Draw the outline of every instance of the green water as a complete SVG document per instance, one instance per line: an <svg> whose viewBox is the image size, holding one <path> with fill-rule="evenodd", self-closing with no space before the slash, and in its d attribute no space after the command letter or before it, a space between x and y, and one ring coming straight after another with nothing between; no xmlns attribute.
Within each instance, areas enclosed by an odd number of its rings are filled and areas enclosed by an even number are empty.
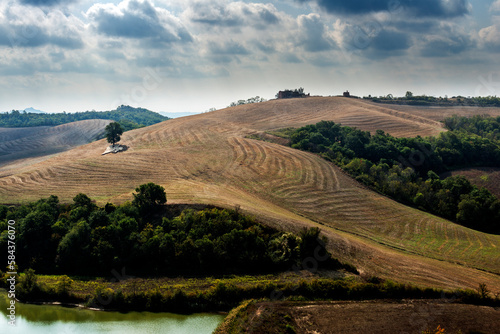
<svg viewBox="0 0 500 334"><path fill-rule="evenodd" d="M19 333L26 334L89 334L108 333L125 334L136 333L147 334L151 333L184 334L210 334L224 318L224 315L208 314L180 315L168 313L134 312L127 313L95 311L49 305L35 305L16 303L16 326L14 327L8 324L8 299L5 290L0 290L0 306L1 310L0 327L0 334L15 334Z"/></svg>

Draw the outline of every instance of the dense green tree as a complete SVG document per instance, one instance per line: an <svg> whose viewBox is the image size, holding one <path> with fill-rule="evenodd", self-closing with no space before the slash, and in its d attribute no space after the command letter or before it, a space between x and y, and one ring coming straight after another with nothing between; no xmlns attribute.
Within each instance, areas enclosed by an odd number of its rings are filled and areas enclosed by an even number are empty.
<svg viewBox="0 0 500 334"><path fill-rule="evenodd" d="M28 266L39 271L48 271L53 265L53 259L55 255L52 245L52 225L53 219L47 212L39 211L35 211L30 213L23 219L18 224L19 237L18 242L18 262L24 266Z"/></svg>
<svg viewBox="0 0 500 334"><path fill-rule="evenodd" d="M151 183L144 184L135 189L136 193L133 194L134 198L132 204L137 207L142 214L150 214L155 212L163 205L167 202L165 190L162 186Z"/></svg>
<svg viewBox="0 0 500 334"><path fill-rule="evenodd" d="M122 105L115 110L99 112L97 111L91 111L72 113L56 113L50 114L28 113L21 113L15 110L10 113L0 113L0 127L23 127L46 126L53 126L82 120L97 119L113 120L121 124L125 131L144 126L155 124L169 119L169 118L143 108L136 108Z"/></svg>
<svg viewBox="0 0 500 334"><path fill-rule="evenodd" d="M91 261L90 257L91 233L91 227L84 221L80 221L66 234L57 247L57 255L58 253L57 263L60 269L72 273L88 273L92 271L92 269L96 267Z"/></svg>
<svg viewBox="0 0 500 334"><path fill-rule="evenodd" d="M500 142L496 136L499 131L500 119L476 117L472 120L454 117L446 124L454 129L435 137L396 138L379 130L374 135L354 128L340 126L330 121L323 121L313 125L304 126L291 133L290 138L292 147L317 153L340 166L359 181L399 201L478 229L500 233L500 229L494 217L500 215L494 196L484 190L480 191L463 177L454 177L441 180L437 173L466 166L500 166Z"/></svg>
<svg viewBox="0 0 500 334"><path fill-rule="evenodd" d="M123 133L123 129L120 124L120 123L116 122L112 122L105 127L107 141L111 144L114 145L118 142L120 141L121 137L120 137Z"/></svg>

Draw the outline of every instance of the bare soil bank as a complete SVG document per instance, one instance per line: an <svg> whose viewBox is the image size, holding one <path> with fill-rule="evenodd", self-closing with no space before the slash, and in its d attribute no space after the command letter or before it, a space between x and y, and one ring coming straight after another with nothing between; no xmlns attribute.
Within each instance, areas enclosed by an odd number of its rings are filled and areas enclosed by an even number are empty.
<svg viewBox="0 0 500 334"><path fill-rule="evenodd" d="M491 307L452 303L448 300L418 300L380 301L359 302L349 301L321 302L263 302L252 305L246 309L248 322L240 325L237 333L261 333L263 329L267 333L277 333L281 331L276 326L281 327L286 323L287 329L291 331L292 326L296 333L319 333L323 334L360 333L421 333L427 330L435 330L439 326L445 329L445 333L498 333L500 326L500 310Z"/></svg>

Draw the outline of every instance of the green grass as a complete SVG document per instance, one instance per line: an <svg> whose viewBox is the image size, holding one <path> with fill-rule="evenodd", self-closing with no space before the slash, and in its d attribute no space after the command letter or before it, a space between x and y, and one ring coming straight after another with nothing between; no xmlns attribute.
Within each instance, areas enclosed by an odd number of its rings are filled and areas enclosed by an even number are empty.
<svg viewBox="0 0 500 334"><path fill-rule="evenodd" d="M286 128L269 131L266 132L268 133L275 136L287 139L290 139L290 136L295 132L296 128L290 127Z"/></svg>

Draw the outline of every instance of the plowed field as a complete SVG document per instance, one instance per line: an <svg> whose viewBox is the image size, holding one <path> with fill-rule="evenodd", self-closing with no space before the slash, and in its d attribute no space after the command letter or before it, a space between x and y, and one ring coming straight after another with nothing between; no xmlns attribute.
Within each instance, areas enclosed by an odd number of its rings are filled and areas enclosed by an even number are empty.
<svg viewBox="0 0 500 334"><path fill-rule="evenodd" d="M269 225L295 231L304 226L319 226L330 240L329 247L336 256L357 266L364 275L372 275L429 286L452 288L475 288L484 281L492 291L500 292L500 237L471 230L428 214L404 206L364 188L333 165L315 155L272 143L246 138L264 131L288 127L296 127L324 120L330 120L372 131L380 129L396 136L435 135L444 130L437 120L421 116L418 109L397 110L355 99L310 97L303 99L277 100L257 104L240 106L208 113L171 120L148 127L126 132L120 142L130 148L125 152L100 156L107 144L103 140L79 147L45 160L12 169L0 168L0 203L24 202L55 194L68 203L77 193L82 192L102 203L109 201L119 203L131 199L135 187L146 182L154 182L165 186L169 203L203 203L229 207L240 206L242 211L255 216Z"/></svg>

